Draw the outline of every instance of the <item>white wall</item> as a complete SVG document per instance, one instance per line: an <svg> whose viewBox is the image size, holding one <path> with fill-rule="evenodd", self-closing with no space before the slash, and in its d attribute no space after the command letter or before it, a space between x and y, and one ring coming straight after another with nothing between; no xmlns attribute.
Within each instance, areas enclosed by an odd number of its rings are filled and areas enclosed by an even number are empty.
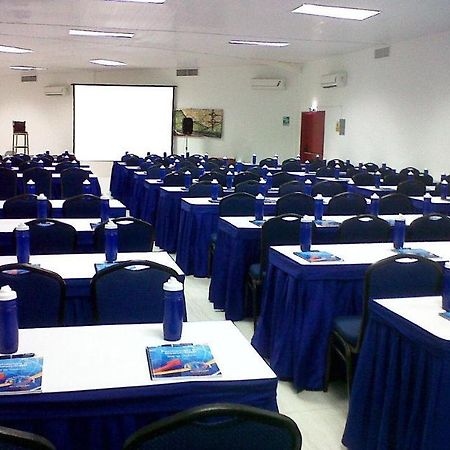
<svg viewBox="0 0 450 450"><path fill-rule="evenodd" d="M223 139L205 138L189 138L189 152L205 152L217 156L234 156L248 160L252 153L256 152L262 156L269 156L278 152L282 159L298 154L299 131L298 74L280 67L261 66L200 69L198 77L175 77L175 70L123 70L85 71L58 74L38 73L38 83L21 83L19 74L3 77L0 82L0 149L2 153L11 148L12 132L11 120L26 120L30 139L30 153L37 153L49 147L55 153L72 147L72 94L62 97L45 97L44 86L77 83L146 84L176 85L176 107L213 108L222 108L224 112ZM251 90L250 81L252 77L283 78L287 79L287 89L283 91ZM184 152L185 138L175 138L175 151ZM282 126L282 117L287 115L292 119L289 127ZM128 149L129 151L139 153L139 149Z"/></svg>
<svg viewBox="0 0 450 450"><path fill-rule="evenodd" d="M390 58L374 59L373 49L305 64L300 84L301 100L301 110L307 110L313 100L317 100L319 110L326 110L326 125L324 154L327 159L333 158L350 159L357 162L387 162L398 168L410 165L429 169L436 176L443 172L450 173L450 32L391 45ZM345 70L348 74L348 85L342 88L324 89L320 87L320 75ZM334 131L337 118L346 118L346 136L340 136Z"/></svg>

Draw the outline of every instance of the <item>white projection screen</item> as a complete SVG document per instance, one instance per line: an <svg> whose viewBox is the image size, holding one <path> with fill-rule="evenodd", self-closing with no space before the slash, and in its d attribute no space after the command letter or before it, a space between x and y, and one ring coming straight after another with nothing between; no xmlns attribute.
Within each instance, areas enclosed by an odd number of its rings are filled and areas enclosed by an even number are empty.
<svg viewBox="0 0 450 450"><path fill-rule="evenodd" d="M78 160L109 161L119 160L126 151L142 156L149 152L163 156L163 152L171 153L173 143L172 136L175 86L90 85L84 84L73 84L73 142L75 154Z"/></svg>

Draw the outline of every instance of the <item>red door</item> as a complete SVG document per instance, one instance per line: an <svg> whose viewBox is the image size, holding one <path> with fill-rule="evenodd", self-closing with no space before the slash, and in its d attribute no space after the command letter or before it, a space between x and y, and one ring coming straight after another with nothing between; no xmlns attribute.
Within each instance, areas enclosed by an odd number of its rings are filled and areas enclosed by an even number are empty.
<svg viewBox="0 0 450 450"><path fill-rule="evenodd" d="M318 157L319 159L323 159L324 132L325 118L325 111L315 111L311 112L302 112L301 125L300 148L300 157L303 162L307 160L312 161Z"/></svg>

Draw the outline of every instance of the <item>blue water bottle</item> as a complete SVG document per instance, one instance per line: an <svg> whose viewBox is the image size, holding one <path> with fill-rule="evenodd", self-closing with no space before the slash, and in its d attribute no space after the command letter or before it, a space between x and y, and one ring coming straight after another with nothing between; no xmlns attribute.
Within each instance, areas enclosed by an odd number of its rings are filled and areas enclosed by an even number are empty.
<svg viewBox="0 0 450 450"><path fill-rule="evenodd" d="M185 158L188 159L190 155L190 153L187 149L185 153Z"/></svg>
<svg viewBox="0 0 450 450"><path fill-rule="evenodd" d="M442 308L447 311L450 311L450 262L446 262L444 266L443 290L442 293Z"/></svg>
<svg viewBox="0 0 450 450"><path fill-rule="evenodd" d="M323 200L323 196L321 194L317 194L314 199L314 214L315 220L322 220L324 208Z"/></svg>
<svg viewBox="0 0 450 450"><path fill-rule="evenodd" d="M347 168L349 166L351 162L350 159L346 159L345 164Z"/></svg>
<svg viewBox="0 0 450 450"><path fill-rule="evenodd" d="M179 159L175 159L174 163L175 165L175 170L178 171L180 167L180 161Z"/></svg>
<svg viewBox="0 0 450 450"><path fill-rule="evenodd" d="M276 154L275 153L274 158L276 162L276 167L278 167L279 163L279 156L280 155Z"/></svg>
<svg viewBox="0 0 450 450"><path fill-rule="evenodd" d="M29 194L33 194L33 196L36 192L35 182L34 181L30 179L26 184L26 193Z"/></svg>
<svg viewBox="0 0 450 450"><path fill-rule="evenodd" d="M445 179L440 183L441 189L441 199L446 200L448 196L448 183L446 179Z"/></svg>
<svg viewBox="0 0 450 450"><path fill-rule="evenodd" d="M188 189L189 189L192 183L192 179L191 172L188 170L187 170L184 175L184 180L185 188Z"/></svg>
<svg viewBox="0 0 450 450"><path fill-rule="evenodd" d="M228 158L227 156L223 156L223 161L224 167L227 166L228 162Z"/></svg>
<svg viewBox="0 0 450 450"><path fill-rule="evenodd" d="M363 163L361 162L359 162L358 165L359 170L361 171L363 167Z"/></svg>
<svg viewBox="0 0 450 450"><path fill-rule="evenodd" d="M48 206L47 197L42 193L37 196L37 219L39 219L43 221L47 221L48 210Z"/></svg>
<svg viewBox="0 0 450 450"><path fill-rule="evenodd" d="M340 167L337 163L334 168L334 177L335 179L339 179L340 171Z"/></svg>
<svg viewBox="0 0 450 450"><path fill-rule="evenodd" d="M399 249L403 248L404 243L405 239L405 232L406 228L405 223L405 218L400 213L396 219L395 218L393 237L393 244L395 249Z"/></svg>
<svg viewBox="0 0 450 450"><path fill-rule="evenodd" d="M370 200L370 211L372 215L378 216L379 214L379 204L380 200L379 196L375 193L371 195Z"/></svg>
<svg viewBox="0 0 450 450"><path fill-rule="evenodd" d="M254 166L257 162L257 158L255 153L253 153L252 158L252 163Z"/></svg>
<svg viewBox="0 0 450 450"><path fill-rule="evenodd" d="M116 261L117 257L118 249L118 227L116 223L110 221L105 224L104 230L105 232L105 256L107 262L112 262Z"/></svg>
<svg viewBox="0 0 450 450"><path fill-rule="evenodd" d="M271 172L268 172L266 175L265 179L266 181L266 187L267 191L271 189L273 184L273 178Z"/></svg>
<svg viewBox="0 0 450 450"><path fill-rule="evenodd" d="M381 174L378 170L374 175L374 180L375 186L376 188L380 188L381 178Z"/></svg>
<svg viewBox="0 0 450 450"><path fill-rule="evenodd" d="M262 177L264 177L265 178L269 170L268 166L267 165L263 165L261 169L261 173Z"/></svg>
<svg viewBox="0 0 450 450"><path fill-rule="evenodd" d="M159 179L162 180L163 180L167 173L166 167L163 165L161 165L159 171Z"/></svg>
<svg viewBox="0 0 450 450"><path fill-rule="evenodd" d="M383 162L381 166L381 167L383 170L386 169L387 165L386 162Z"/></svg>
<svg viewBox="0 0 450 450"><path fill-rule="evenodd" d="M90 194L91 192L91 184L89 180L85 180L84 182L83 180L83 186L82 186L84 195L85 194Z"/></svg>
<svg viewBox="0 0 450 450"><path fill-rule="evenodd" d="M217 201L218 200L219 190L219 184L217 180L218 179L213 179L211 183L211 198L213 201Z"/></svg>
<svg viewBox="0 0 450 450"><path fill-rule="evenodd" d="M309 160L306 160L305 163L305 173L309 173L310 171L310 164Z"/></svg>
<svg viewBox="0 0 450 450"><path fill-rule="evenodd" d="M414 180L414 173L411 171L409 171L407 175L407 179L410 181Z"/></svg>
<svg viewBox="0 0 450 450"><path fill-rule="evenodd" d="M312 221L313 221L312 217L306 215L301 218L300 229L300 246L302 252L311 251L312 235Z"/></svg>
<svg viewBox="0 0 450 450"><path fill-rule="evenodd" d="M243 165L241 160L238 160L236 163L236 172L241 173L243 169Z"/></svg>
<svg viewBox="0 0 450 450"><path fill-rule="evenodd" d="M200 164L198 167L199 170L198 175L199 177L203 176L205 172L205 168L203 164Z"/></svg>
<svg viewBox="0 0 450 450"><path fill-rule="evenodd" d="M208 153L205 153L204 156L205 161L207 162L208 160L208 156L209 158Z"/></svg>
<svg viewBox="0 0 450 450"><path fill-rule="evenodd" d="M426 168L424 168L423 173L423 175L427 176L428 174L429 176L429 170Z"/></svg>
<svg viewBox="0 0 450 450"><path fill-rule="evenodd" d="M312 184L311 180L307 179L304 184L304 193L308 195L312 195Z"/></svg>
<svg viewBox="0 0 450 450"><path fill-rule="evenodd" d="M423 215L430 214L431 212L431 203L432 197L430 193L426 193L423 197Z"/></svg>
<svg viewBox="0 0 450 450"><path fill-rule="evenodd" d="M5 163L5 167L11 169L12 165L12 163L10 159L7 159Z"/></svg>
<svg viewBox="0 0 450 450"><path fill-rule="evenodd" d="M101 222L107 222L109 219L109 197L106 195L101 195L100 200L101 200L100 217Z"/></svg>
<svg viewBox="0 0 450 450"><path fill-rule="evenodd" d="M29 228L25 223L21 223L15 228L16 236L16 254L18 263L29 263L30 255L30 241Z"/></svg>
<svg viewBox="0 0 450 450"><path fill-rule="evenodd" d="M38 163L38 167L42 168L44 167L44 163L41 159L39 161L38 159L37 165Z"/></svg>
<svg viewBox="0 0 450 450"><path fill-rule="evenodd" d="M0 353L7 354L11 354L17 352L18 348L18 325L17 302L17 294L11 288L7 285L0 288Z"/></svg>
<svg viewBox="0 0 450 450"><path fill-rule="evenodd" d="M173 277L170 277L168 281L163 284L164 296L163 336L166 341L178 341L181 337L183 324L184 310L184 304L183 300L184 296L183 291L183 285Z"/></svg>
<svg viewBox="0 0 450 450"><path fill-rule="evenodd" d="M446 174L441 174L440 179L441 183L445 178L446 180Z"/></svg>
<svg viewBox="0 0 450 450"><path fill-rule="evenodd" d="M255 220L260 221L262 221L264 216L264 197L265 196L260 193L256 196L255 205Z"/></svg>
<svg viewBox="0 0 450 450"><path fill-rule="evenodd" d="M230 170L226 175L226 181L227 189L232 189L233 185L233 178L234 180L233 174Z"/></svg>
<svg viewBox="0 0 450 450"><path fill-rule="evenodd" d="M265 179L263 178L261 178L259 182L259 187L258 191L261 195L266 196L267 192L267 184Z"/></svg>

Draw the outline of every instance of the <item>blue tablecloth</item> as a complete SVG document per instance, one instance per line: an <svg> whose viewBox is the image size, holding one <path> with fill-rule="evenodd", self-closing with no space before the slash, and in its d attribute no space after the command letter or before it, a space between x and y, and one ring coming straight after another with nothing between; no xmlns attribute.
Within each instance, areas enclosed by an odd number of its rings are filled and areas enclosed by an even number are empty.
<svg viewBox="0 0 450 450"><path fill-rule="evenodd" d="M362 310L363 284L364 275L368 265L322 265L303 266L271 249L269 253L269 263L262 297L261 310L252 343L261 355L270 359L270 365L280 379L292 380L295 387L299 390L321 390L325 388L325 382L328 342L334 317L340 315L360 314Z"/></svg>
<svg viewBox="0 0 450 450"><path fill-rule="evenodd" d="M363 345L359 357L352 389L348 419L343 439L343 443L351 450L393 450L397 449L410 450L446 450L450 448L448 433L450 402L450 349L447 341L436 337L378 304L372 302L370 306L370 316Z"/></svg>
<svg viewBox="0 0 450 450"><path fill-rule="evenodd" d="M153 182L148 182L144 181L142 184L142 188L139 213L138 217L154 225L156 224L157 208L158 208L160 188L162 185L162 181L158 184L154 179Z"/></svg>
<svg viewBox="0 0 450 450"><path fill-rule="evenodd" d="M125 163L117 161L115 161L112 168L110 184L110 191L112 196L122 201L123 199L123 179L125 171Z"/></svg>

